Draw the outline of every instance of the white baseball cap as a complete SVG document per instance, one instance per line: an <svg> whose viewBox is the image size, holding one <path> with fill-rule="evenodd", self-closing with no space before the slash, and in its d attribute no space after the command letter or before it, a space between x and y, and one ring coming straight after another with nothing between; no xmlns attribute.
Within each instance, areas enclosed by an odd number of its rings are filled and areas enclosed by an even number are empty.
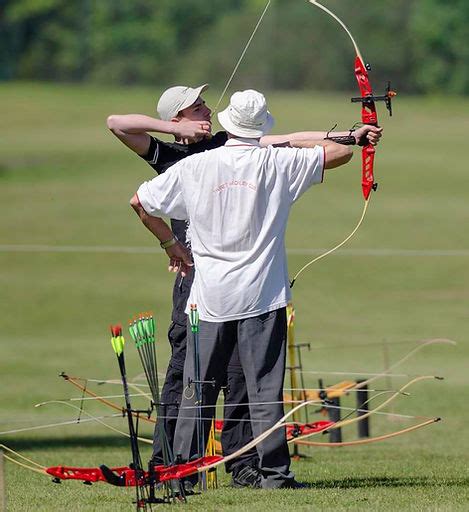
<svg viewBox="0 0 469 512"><path fill-rule="evenodd" d="M187 86L174 86L164 91L159 100L157 106L157 112L162 120L168 121L177 116L179 112L195 103L200 94L208 88L208 84L204 84L196 88L192 88Z"/></svg>
<svg viewBox="0 0 469 512"><path fill-rule="evenodd" d="M218 114L218 119L223 128L228 132L238 137L253 138L260 138L271 130L274 124L274 119L268 110L264 95L254 90L246 90L234 93L231 97L229 106L223 111Z"/></svg>

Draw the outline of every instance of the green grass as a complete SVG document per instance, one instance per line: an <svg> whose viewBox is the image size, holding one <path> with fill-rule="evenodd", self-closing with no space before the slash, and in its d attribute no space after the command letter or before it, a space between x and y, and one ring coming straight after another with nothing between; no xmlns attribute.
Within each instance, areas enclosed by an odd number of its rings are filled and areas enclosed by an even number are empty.
<svg viewBox="0 0 469 512"><path fill-rule="evenodd" d="M118 378L118 370L109 342L108 325L128 318L141 310L153 310L158 320L160 371L164 371L169 351L164 334L169 322L171 277L166 271L164 253L23 252L4 248L15 245L158 247L128 206L128 200L141 182L152 176L152 170L119 143L104 127L109 113L152 112L160 90L26 84L0 84L3 128L0 140L0 180L2 195L0 270L2 295L1 342L0 431L75 418L75 412L57 404L34 409L37 402L81 395L56 376L60 371L91 378ZM183 510L423 510L468 510L468 356L469 256L440 256L380 255L344 252L320 261L300 277L294 289L297 340L312 342L311 352L304 352L304 366L310 370L379 372L385 364L385 345L391 362L399 359L421 339L443 337L458 340L458 347L428 346L395 371L416 374L442 374L444 382L423 382L411 389L412 396L399 398L387 409L401 413L443 417L443 422L387 442L355 448L302 450L311 457L292 464L298 479L311 484L309 491L235 491L227 487L229 480L221 475L221 489L192 498ZM371 203L365 222L346 249L439 250L468 250L467 166L465 154L469 101L397 98L392 120L380 112L385 135L376 155L376 180L381 184ZM362 209L359 153L347 167L328 173L325 184L304 196L292 211L287 240L288 249L328 248L344 238L356 223ZM85 424L0 436L0 441L44 465L116 465L129 463L128 441L95 424ZM8 511L131 510L132 492L103 485L87 487L72 481L55 487L48 479L5 462ZM359 111L342 95L271 93L270 108L277 120L276 132L351 126ZM371 417L373 436L406 427L409 422ZM290 274L307 262L307 255L289 254ZM127 350L129 374L141 372L135 351ZM379 380L377 386L398 388L406 379ZM103 406L87 404L87 410L100 415L111 414ZM119 386L94 387L105 394L118 393ZM318 375L306 374L306 385L316 387ZM343 430L345 439L354 439L356 427ZM108 420L125 431L124 420ZM208 96L209 105L217 100L215 91ZM326 383L334 383L335 377L324 375ZM151 430L144 425L143 435L151 436ZM353 406L352 396L343 405ZM145 459L150 448L143 446Z"/></svg>

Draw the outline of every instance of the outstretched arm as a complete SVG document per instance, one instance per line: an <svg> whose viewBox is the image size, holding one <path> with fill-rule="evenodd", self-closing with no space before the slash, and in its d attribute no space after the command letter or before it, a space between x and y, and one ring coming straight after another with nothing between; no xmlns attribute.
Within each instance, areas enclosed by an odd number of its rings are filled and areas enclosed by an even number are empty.
<svg viewBox="0 0 469 512"><path fill-rule="evenodd" d="M154 132L172 135L178 140L191 139L199 139L209 136L211 132L211 126L209 122L205 121L193 121L178 119L176 118L170 121L165 121L141 114L128 114L124 115L110 115L107 119L107 125L114 135L133 151L139 155L143 156L147 154L150 143L150 136L147 132Z"/></svg>
<svg viewBox="0 0 469 512"><path fill-rule="evenodd" d="M326 140L322 140L308 146L300 146L303 147L314 147L315 145L319 145L323 146L324 150L324 169L332 169L343 165L350 161L353 155L352 147L335 143L335 142Z"/></svg>
<svg viewBox="0 0 469 512"><path fill-rule="evenodd" d="M130 204L148 230L160 241L160 245L166 252L169 258L168 271L176 273L180 271L182 276L185 276L193 265L190 253L175 237L172 231L162 218L148 215L142 206L136 193L130 200Z"/></svg>
<svg viewBox="0 0 469 512"><path fill-rule="evenodd" d="M372 145L377 145L382 134L382 129L371 125L365 125L351 132L347 131L336 132L314 131L297 132L281 135L267 135L261 138L260 143L264 146L289 142L292 147L313 147L328 137L345 137L351 135L355 140L355 144L357 144L365 139Z"/></svg>

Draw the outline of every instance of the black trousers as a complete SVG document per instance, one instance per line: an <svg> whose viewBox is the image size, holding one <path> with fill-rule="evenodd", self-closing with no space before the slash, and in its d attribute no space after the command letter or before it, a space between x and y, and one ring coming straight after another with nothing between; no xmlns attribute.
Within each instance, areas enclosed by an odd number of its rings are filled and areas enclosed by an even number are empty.
<svg viewBox="0 0 469 512"><path fill-rule="evenodd" d="M225 404L224 413L224 421L221 439L223 454L228 455L234 452L251 441L253 437L250 418L245 378L239 359L238 350L232 352L227 369L225 380L222 384L224 393ZM183 372L186 355L187 331L187 324L181 325L173 321L168 332L168 338L171 346L172 352L161 394L161 403L158 413L159 421L164 421L164 427L171 449L173 448L175 429L184 386L183 381ZM235 475L245 465L258 466L258 455L256 450L252 449L241 457L226 464L226 471ZM155 428L154 435L152 460L160 465L163 461L162 452L158 428ZM202 415L206 417L214 412L204 409ZM192 449L192 453L197 453L195 444ZM181 416L185 416L182 411Z"/></svg>
<svg viewBox="0 0 469 512"><path fill-rule="evenodd" d="M255 317L220 323L200 321L199 354L200 380L205 381L213 381L215 385L203 384L202 403L205 418L213 412L221 386L225 380L227 369L239 347L239 360L245 378L250 411L252 432L257 437L279 421L284 414L283 407L283 385L285 369L286 336L287 332L285 307ZM174 438L174 453L181 456L182 461L193 459L193 447L198 441L197 423L197 394L193 382L196 377L194 353L194 341L191 336L187 346L187 354L184 370L184 390ZM290 470L290 457L284 428L278 428L256 446L262 478L262 487L267 488L281 487L294 478ZM204 421L203 426L206 441L211 421Z"/></svg>

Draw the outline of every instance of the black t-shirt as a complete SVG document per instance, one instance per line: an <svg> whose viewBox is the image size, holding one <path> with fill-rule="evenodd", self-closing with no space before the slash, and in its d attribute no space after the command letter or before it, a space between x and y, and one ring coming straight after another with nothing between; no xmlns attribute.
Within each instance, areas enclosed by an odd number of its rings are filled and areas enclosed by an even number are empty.
<svg viewBox="0 0 469 512"><path fill-rule="evenodd" d="M191 155L220 147L227 141L227 136L226 132L222 131L216 133L211 139L189 144L170 143L158 140L157 138L151 137L149 149L146 155L142 155L142 158L159 174L163 173L170 167L181 160ZM193 271L183 279L177 276L173 290L173 304L172 321L185 326L186 318L184 311L186 305L193 279ZM187 246L186 232L187 230L187 221L171 219L171 227L173 232L179 241Z"/></svg>
<svg viewBox="0 0 469 512"><path fill-rule="evenodd" d="M159 174L163 173L170 167L184 158L194 154L217 148L225 144L227 140L227 136L226 132L222 131L217 133L210 139L205 139L199 142L188 144L170 143L164 142L152 137L147 155L141 155L153 169ZM171 219L171 223L172 231L180 242L186 244L186 239L187 221Z"/></svg>

